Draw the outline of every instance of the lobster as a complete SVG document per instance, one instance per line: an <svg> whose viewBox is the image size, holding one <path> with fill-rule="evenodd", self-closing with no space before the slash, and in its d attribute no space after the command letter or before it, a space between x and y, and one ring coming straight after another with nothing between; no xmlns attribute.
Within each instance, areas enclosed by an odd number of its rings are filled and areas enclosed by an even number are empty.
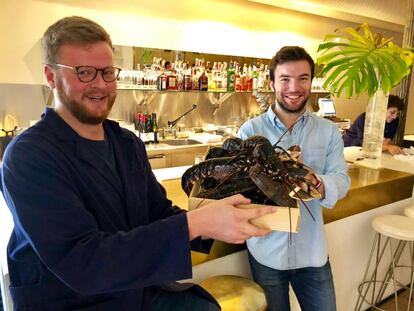
<svg viewBox="0 0 414 311"><path fill-rule="evenodd" d="M319 192L305 176L314 173L312 169L290 156L292 150L297 150L298 146L291 147L287 150L271 144L268 139L262 136L253 136L243 141L238 138L229 138L223 142L223 146L210 149L206 156L206 160L187 169L182 178L182 187L185 193L189 196L195 182L201 181L201 190L196 196L204 198L218 199L239 193L251 199L253 203L278 205L279 206L297 207L297 201L303 201L322 198Z"/></svg>

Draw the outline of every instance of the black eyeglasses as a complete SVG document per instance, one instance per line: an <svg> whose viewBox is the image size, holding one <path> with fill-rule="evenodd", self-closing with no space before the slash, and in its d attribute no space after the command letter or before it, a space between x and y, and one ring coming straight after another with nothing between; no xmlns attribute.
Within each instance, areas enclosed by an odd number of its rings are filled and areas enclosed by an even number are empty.
<svg viewBox="0 0 414 311"><path fill-rule="evenodd" d="M66 65L56 63L54 66L71 69L71 70L75 71L78 78L81 82L86 83L93 81L97 76L98 72L101 72L102 77L105 82L111 82L115 81L118 77L122 69L117 67L111 66L99 69L95 67L91 66L78 66L74 67Z"/></svg>

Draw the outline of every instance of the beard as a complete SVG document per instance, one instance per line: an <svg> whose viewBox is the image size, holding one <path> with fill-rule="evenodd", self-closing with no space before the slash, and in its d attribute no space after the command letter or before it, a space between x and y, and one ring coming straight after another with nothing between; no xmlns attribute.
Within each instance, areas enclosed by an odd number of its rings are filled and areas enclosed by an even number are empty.
<svg viewBox="0 0 414 311"><path fill-rule="evenodd" d="M288 104L284 101L283 97L279 94L276 94L276 100L280 108L287 113L298 113L304 110L304 108L310 96L309 94L305 99L304 97L304 99L297 108L289 108Z"/></svg>
<svg viewBox="0 0 414 311"><path fill-rule="evenodd" d="M71 113L78 121L84 124L97 125L103 122L107 118L114 103L116 98L116 94L108 94L108 101L107 106L104 112L98 115L95 115L89 112L86 106L81 101L76 99L70 98L63 88L61 83L57 79L56 84L57 93L56 93L59 100Z"/></svg>

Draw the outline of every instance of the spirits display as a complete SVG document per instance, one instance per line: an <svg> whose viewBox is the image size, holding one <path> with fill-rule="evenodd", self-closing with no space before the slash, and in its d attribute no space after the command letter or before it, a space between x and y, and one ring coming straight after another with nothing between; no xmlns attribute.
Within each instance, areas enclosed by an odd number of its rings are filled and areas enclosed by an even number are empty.
<svg viewBox="0 0 414 311"><path fill-rule="evenodd" d="M121 71L118 81L118 88L151 90L156 89L163 91L188 91L233 92L255 91L264 92L270 91L269 86L269 73L268 66L260 63L247 64L243 64L242 71L240 64L236 62L230 61L229 65L225 62L213 62L213 65L208 61L196 58L194 64L186 63L178 61L171 64L160 58L154 58L151 65L138 66L137 70L125 70Z"/></svg>

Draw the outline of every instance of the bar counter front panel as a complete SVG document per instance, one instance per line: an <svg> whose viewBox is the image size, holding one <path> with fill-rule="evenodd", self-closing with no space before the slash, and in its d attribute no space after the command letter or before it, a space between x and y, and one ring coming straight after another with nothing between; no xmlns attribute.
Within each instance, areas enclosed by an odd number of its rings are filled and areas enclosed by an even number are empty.
<svg viewBox="0 0 414 311"><path fill-rule="evenodd" d="M375 169L363 167L350 167L349 172L351 179L350 190L345 198L339 201L333 209L324 208L325 231L327 235L331 266L334 278L338 310L344 311L353 310L357 299L357 287L362 278L374 236L374 231L371 226L371 222L374 217L385 214L402 214L405 207L413 203L413 195L414 175L410 173L382 168L383 169ZM193 252L192 256L193 262L193 277L190 281L199 282L211 276L228 274L233 275L238 275L251 278L245 245L237 245L229 244L216 240L211 251L208 255ZM188 200L181 188L181 178L161 180L170 199L179 206L184 208L188 207ZM290 291L292 307L292 311L301 311L293 291ZM408 258L402 258L403 264Z"/></svg>

